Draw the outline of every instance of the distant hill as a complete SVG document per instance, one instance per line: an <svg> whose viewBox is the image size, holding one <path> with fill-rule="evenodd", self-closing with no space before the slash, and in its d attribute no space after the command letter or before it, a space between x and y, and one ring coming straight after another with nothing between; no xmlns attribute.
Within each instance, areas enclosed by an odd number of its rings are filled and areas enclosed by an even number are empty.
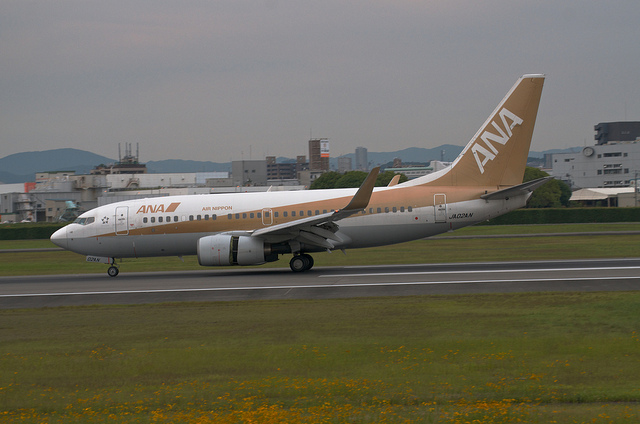
<svg viewBox="0 0 640 424"><path fill-rule="evenodd" d="M77 149L67 148L51 150L19 153L7 156L0 160L0 180L4 183L18 183L22 182L35 181L35 173L37 172L74 170L78 173L88 173L95 166L101 164L114 163L112 159L89 152Z"/></svg>
<svg viewBox="0 0 640 424"><path fill-rule="evenodd" d="M61 149L13 154L0 159L0 182L8 184L35 181L35 173L49 171L74 171L79 174L88 173L97 165L115 163L116 160L78 149L66 148ZM410 148L389 152L368 152L368 161L371 166L388 163L396 157L406 162L425 162L444 159L445 163L452 161L462 152L463 146L445 144L431 149L421 148ZM152 161L146 163L149 173L212 172L218 171L231 172L231 162L221 163L205 161L183 160L170 159L172 160ZM557 149L541 152L530 152L529 157L542 158L545 153L556 153L580 151L580 146L561 150ZM295 161L295 159L277 157L278 163ZM331 167L337 170L337 158L331 158ZM344 155L352 158L352 163L355 167L355 153Z"/></svg>

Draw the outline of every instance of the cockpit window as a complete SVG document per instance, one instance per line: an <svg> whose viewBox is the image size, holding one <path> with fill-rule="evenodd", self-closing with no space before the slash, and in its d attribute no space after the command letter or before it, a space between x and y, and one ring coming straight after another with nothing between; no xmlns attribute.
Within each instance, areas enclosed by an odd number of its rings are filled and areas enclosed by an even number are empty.
<svg viewBox="0 0 640 424"><path fill-rule="evenodd" d="M94 222L95 222L95 217L79 217L73 222L80 225L88 225Z"/></svg>

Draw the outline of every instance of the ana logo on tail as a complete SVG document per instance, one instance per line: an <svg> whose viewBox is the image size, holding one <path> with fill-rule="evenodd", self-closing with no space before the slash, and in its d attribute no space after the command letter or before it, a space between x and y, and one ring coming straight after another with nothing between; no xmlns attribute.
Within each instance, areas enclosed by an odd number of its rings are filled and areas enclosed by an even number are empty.
<svg viewBox="0 0 640 424"><path fill-rule="evenodd" d="M477 140L471 149L481 174L484 174L484 167L488 161L493 160L499 153L491 141L504 145L509 141L512 135L512 129L517 125L521 125L523 120L505 108L502 108L498 114L501 119L504 128L502 128L494 121L491 122L494 128L498 131L499 136L486 130L481 134L480 139L485 143L487 147L482 146ZM484 157L481 161L479 154Z"/></svg>

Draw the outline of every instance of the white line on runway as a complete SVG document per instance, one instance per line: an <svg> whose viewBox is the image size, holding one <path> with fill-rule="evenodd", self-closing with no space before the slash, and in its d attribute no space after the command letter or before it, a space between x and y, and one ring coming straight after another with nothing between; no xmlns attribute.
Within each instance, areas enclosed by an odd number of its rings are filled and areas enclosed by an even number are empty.
<svg viewBox="0 0 640 424"><path fill-rule="evenodd" d="M494 273L519 273L568 271L590 271L613 270L629 270L640 269L640 266L633 266L629 267L595 267L573 268L555 268L533 269L514 269L492 270L462 270L458 271L454 270L442 271L420 271L398 272L361 273L347 274L330 274L320 275L319 278L346 277L364 277L387 276L425 275L442 274L446 272L448 274L471 274Z"/></svg>
<svg viewBox="0 0 640 424"><path fill-rule="evenodd" d="M210 288L161 289L153 290L130 290L108 291L84 292L39 293L32 293L0 295L0 298L31 297L54 296L93 295L122 294L145 294L162 293L185 292L230 291L238 290L243 291L247 290L300 289L331 288L379 287L384 286L405 286L428 285L451 284L494 283L518 283L580 281L623 280L639 280L640 276L634 276L628 277L620 276L618 277L590 277L525 279L491 280L472 280L450 281L410 282L380 283L366 283L307 285L285 286L266 286L244 287Z"/></svg>

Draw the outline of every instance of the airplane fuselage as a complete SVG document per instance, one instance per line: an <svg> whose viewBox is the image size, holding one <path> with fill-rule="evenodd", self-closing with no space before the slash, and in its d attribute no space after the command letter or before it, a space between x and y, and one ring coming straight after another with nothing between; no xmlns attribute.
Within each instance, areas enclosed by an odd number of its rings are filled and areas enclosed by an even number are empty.
<svg viewBox="0 0 640 424"><path fill-rule="evenodd" d="M197 255L197 241L203 237L225 232L249 236L253 230L328 213L344 206L345 200L354 195L355 190L330 190L177 196L126 201L99 207L83 215L84 221L67 225L56 239L66 241L65 249L88 255L123 258L134 257ZM449 202L447 198L456 196L418 187L406 188L406 195L394 195L394 201L386 200L385 188L374 190L370 204L363 211L342 221L336 235L341 241L333 243L336 249L360 248L399 243L431 236L477 223L523 206L527 196L498 200L461 200ZM303 248L308 252L327 250L322 247L309 244ZM425 191L423 196L415 197L408 191ZM272 237L272 244L278 244L278 237ZM478 194L484 192L481 188L476 188Z"/></svg>

